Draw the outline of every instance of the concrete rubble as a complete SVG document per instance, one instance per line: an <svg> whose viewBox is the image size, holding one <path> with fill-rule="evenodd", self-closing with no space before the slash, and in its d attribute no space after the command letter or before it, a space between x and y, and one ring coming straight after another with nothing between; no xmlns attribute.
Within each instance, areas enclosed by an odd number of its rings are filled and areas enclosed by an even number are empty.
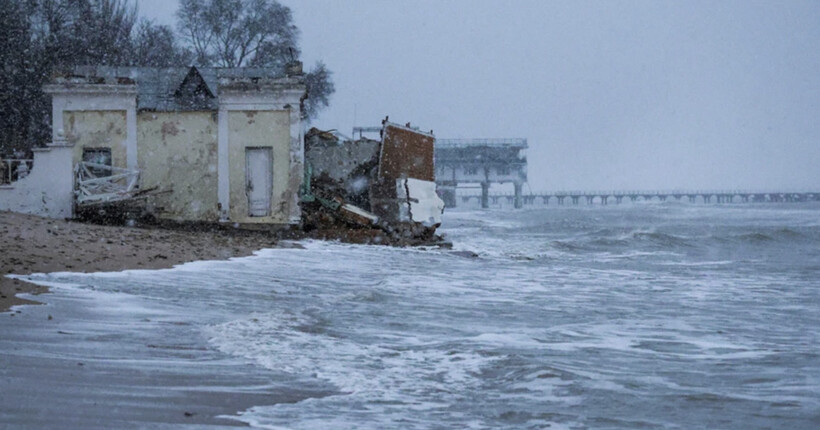
<svg viewBox="0 0 820 430"><path fill-rule="evenodd" d="M445 243L435 230L440 226L444 203L436 193L434 161L434 136L407 125L403 126L389 122L387 118L383 121L379 141L363 137L356 140L347 139L334 133L313 128L305 134L305 151L306 169L302 192L303 227L309 232L314 231L321 237L330 238L337 237L346 241L398 245L441 245Z"/></svg>

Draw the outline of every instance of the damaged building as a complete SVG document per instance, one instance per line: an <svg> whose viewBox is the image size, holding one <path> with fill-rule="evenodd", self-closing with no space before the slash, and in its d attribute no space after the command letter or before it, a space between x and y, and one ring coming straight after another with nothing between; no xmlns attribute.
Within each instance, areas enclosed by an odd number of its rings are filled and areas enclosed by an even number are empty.
<svg viewBox="0 0 820 430"><path fill-rule="evenodd" d="M304 76L298 63L289 67L286 75L267 68L165 68L79 67L53 80L44 90L52 99L53 142L36 152L31 175L0 188L0 209L66 218L74 217L78 210L142 195L146 209L159 218L177 221L228 222L242 225L263 224L298 224L301 219L298 191L303 177L302 101L305 95Z"/></svg>
<svg viewBox="0 0 820 430"><path fill-rule="evenodd" d="M59 218L125 209L174 222L222 223L251 229L302 224L308 229L334 228L338 231L354 231L393 243L428 243L435 240L444 205L435 193L434 135L384 120L378 140L362 138L354 141L314 129L303 133L302 106L306 90L300 64L293 64L285 76L265 68L167 68L79 67L56 78L43 90L52 96L52 142L37 150L29 173L0 186L0 209Z"/></svg>
<svg viewBox="0 0 820 430"><path fill-rule="evenodd" d="M406 125L393 124L386 119L379 130L380 140L361 137L355 140L345 138L335 133L313 129L306 133L305 142L306 176L303 193L306 228L337 228L344 225L368 228L376 235L387 233L386 239L402 239L431 242L436 240L435 231L440 224L444 203L436 193L434 155L435 136Z"/></svg>

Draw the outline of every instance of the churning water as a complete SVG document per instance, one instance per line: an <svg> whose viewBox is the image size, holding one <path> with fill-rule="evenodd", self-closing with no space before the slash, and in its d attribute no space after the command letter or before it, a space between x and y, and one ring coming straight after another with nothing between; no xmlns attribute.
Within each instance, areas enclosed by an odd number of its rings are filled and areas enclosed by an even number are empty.
<svg viewBox="0 0 820 430"><path fill-rule="evenodd" d="M251 257L221 262L190 263L171 270L84 275L62 273L31 277L58 285L57 294L89 294L111 306L128 303L103 317L142 332L140 336L174 343L174 337L199 338L207 349L248 361L257 370L291 379L294 391L302 384L327 388L320 394L292 404L258 405L240 414L239 419L259 427L300 429L349 428L369 429L496 428L728 428L819 428L820 416L820 207L814 204L701 206L669 203L585 208L564 207L514 211L457 211L446 214L444 230L455 250L405 249L304 241L302 249L266 249ZM169 315L186 323L169 329L145 323L145 313Z"/></svg>

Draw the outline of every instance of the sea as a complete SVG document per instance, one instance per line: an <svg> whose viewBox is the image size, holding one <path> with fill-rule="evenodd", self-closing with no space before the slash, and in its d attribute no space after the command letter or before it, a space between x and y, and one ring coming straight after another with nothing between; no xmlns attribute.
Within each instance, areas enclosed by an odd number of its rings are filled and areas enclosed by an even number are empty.
<svg viewBox="0 0 820 430"><path fill-rule="evenodd" d="M398 248L315 241L287 242L283 248L260 250L250 257L191 263L164 270L85 274L70 273L36 274L26 278L52 287L53 294L42 297L55 312L61 303L81 297L92 317L63 317L61 329L68 333L91 333L99 351L127 349L132 366L162 345L187 345L182 361L215 354L245 363L248 372L287 382L269 389L300 394L293 401L255 405L228 417L259 429L820 429L820 203L696 205L669 201L603 206L554 206L524 209L457 209L446 211L441 229L453 248ZM218 368L199 368L201 379L217 377ZM145 360L146 373L157 362Z"/></svg>

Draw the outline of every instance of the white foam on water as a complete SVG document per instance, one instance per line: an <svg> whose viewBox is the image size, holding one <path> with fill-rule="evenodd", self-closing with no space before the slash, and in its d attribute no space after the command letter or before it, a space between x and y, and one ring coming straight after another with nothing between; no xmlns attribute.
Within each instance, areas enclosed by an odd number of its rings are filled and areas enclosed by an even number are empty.
<svg viewBox="0 0 820 430"><path fill-rule="evenodd" d="M156 309L150 309L141 298L127 293L107 291L105 292L90 290L89 285L72 282L66 282L47 280L53 277L65 276L80 277L91 274L82 273L78 274L70 272L58 272L51 274L9 275L9 277L21 280L56 290L60 290L62 294L73 297L80 297L88 300L94 304L94 311L100 315L115 315L119 316L130 315L152 315L163 314L163 311Z"/></svg>
<svg viewBox="0 0 820 430"><path fill-rule="evenodd" d="M570 230L537 232L541 212L524 213L506 221L500 211L455 213L455 248L479 253L476 259L430 249L401 249L309 241L299 242L304 249L264 249L246 258L190 263L166 270L87 274L66 273L30 276L39 282L51 283L63 294L81 294L113 310L105 319L129 323L147 311L188 322L217 350L273 371L328 385L332 395L291 404L259 405L244 412L237 418L257 428L526 428L535 427L566 428L625 427L629 424L601 424L590 420L619 410L635 417L625 423L654 423L663 428L714 428L699 405L674 400L687 395L733 399L727 418L741 423L759 422L762 402L795 401L793 417L802 418L813 404L809 397L817 394L817 368L800 361L817 339L809 330L801 336L800 327L812 327L812 274L779 267L759 272L722 254L634 250L606 254L587 250L563 251L552 247L553 240L588 238L590 231L617 232L625 223L620 216L649 208L655 223L668 223L686 209L657 206L603 211L583 210L542 213L555 221L550 228ZM723 219L720 210L696 210L679 218L690 222L693 216ZM736 216L746 222L775 223L777 211L755 217ZM737 380L762 374L773 381L747 386ZM651 415L664 407L679 408L677 417ZM629 227L628 240L638 231L653 233L658 226ZM584 220L557 219L578 213ZM529 227L528 234L515 235L515 229ZM138 329L156 330L149 322ZM789 323L768 323L773 317Z"/></svg>
<svg viewBox="0 0 820 430"><path fill-rule="evenodd" d="M418 338L410 337L407 341L397 336L390 337L388 342L365 343L304 329L316 323L314 318L297 314L257 314L251 317L213 326L208 329L212 344L222 351L247 358L269 369L314 377L331 383L347 396L355 396L360 400L346 400L353 402L396 402L411 408L421 408L417 394L421 392L431 393L448 391L452 386L462 390L479 382L473 375L497 359L480 356L474 353L442 350L434 343L425 348ZM445 403L428 403L424 408L444 407Z"/></svg>

